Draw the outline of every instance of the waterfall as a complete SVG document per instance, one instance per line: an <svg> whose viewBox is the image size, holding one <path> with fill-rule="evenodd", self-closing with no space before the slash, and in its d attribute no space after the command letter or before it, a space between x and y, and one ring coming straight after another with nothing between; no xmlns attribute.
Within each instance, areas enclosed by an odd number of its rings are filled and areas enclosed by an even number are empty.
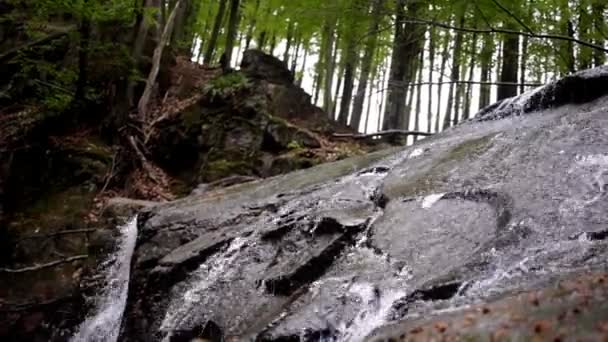
<svg viewBox="0 0 608 342"><path fill-rule="evenodd" d="M375 329L385 324L395 302L399 299L405 297L405 291L389 290L383 292L371 284L363 284L355 283L349 291L359 297L361 302L361 308L356 317L350 322L341 327L342 332L338 337L338 341L364 341L367 336Z"/></svg>
<svg viewBox="0 0 608 342"><path fill-rule="evenodd" d="M93 312L85 320L80 326L70 341L75 342L113 342L117 341L119 335L123 315L127 300L131 259L135 246L137 235L137 217L135 216L125 224L119 228L120 234L120 242L117 246L116 250L104 264L108 267L103 271L105 280L105 284L103 289L97 298Z"/></svg>

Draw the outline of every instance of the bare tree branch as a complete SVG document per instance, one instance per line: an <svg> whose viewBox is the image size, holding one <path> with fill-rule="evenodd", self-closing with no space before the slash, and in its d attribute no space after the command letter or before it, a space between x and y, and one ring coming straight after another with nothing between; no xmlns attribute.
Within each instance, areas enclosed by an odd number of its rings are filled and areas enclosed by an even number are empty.
<svg viewBox="0 0 608 342"><path fill-rule="evenodd" d="M504 6L497 0L492 0L500 9L506 13L512 18L517 21L520 25L528 31L528 33L535 35L536 33L527 25L520 19L512 13L509 9Z"/></svg>
<svg viewBox="0 0 608 342"><path fill-rule="evenodd" d="M90 233L95 231L98 229L92 228L84 228L86 229L82 229L64 230L47 234L37 235L32 235L26 236L20 239L19 241L27 240L31 239L46 238L65 235Z"/></svg>
<svg viewBox="0 0 608 342"><path fill-rule="evenodd" d="M492 34L499 33L523 36L527 36L533 38L559 40L567 41L608 53L608 49L602 46L598 45L572 37L556 34L543 34L532 32L525 32L506 29L502 29L491 27L487 29L477 29L465 27L458 27L446 23L417 18L404 19L403 22L423 25L439 27L452 30L471 33Z"/></svg>
<svg viewBox="0 0 608 342"><path fill-rule="evenodd" d="M382 136L393 135L416 136L432 136L434 133L416 131L400 130L385 130L387 131L382 131L374 133L365 134L361 134L355 133L356 134L346 133L334 133L332 136L335 138L347 138L360 139L364 139Z"/></svg>
<svg viewBox="0 0 608 342"><path fill-rule="evenodd" d="M16 269L6 268L0 268L0 272L5 273L24 273L43 269L53 267L58 265L88 258L88 255L79 255L57 260L48 263L42 264L21 268Z"/></svg>

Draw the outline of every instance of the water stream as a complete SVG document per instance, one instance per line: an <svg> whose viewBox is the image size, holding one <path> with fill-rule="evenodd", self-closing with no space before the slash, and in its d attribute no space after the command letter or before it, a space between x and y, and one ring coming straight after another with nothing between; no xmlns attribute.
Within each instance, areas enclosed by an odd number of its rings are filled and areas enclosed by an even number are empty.
<svg viewBox="0 0 608 342"><path fill-rule="evenodd" d="M120 331L123 315L127 300L132 255L134 250L137 237L137 217L135 216L119 228L120 235L119 242L115 251L104 264L105 268L103 272L105 281L105 286L101 292L97 297L94 310L79 327L76 333L71 340L73 342L113 342L117 341Z"/></svg>

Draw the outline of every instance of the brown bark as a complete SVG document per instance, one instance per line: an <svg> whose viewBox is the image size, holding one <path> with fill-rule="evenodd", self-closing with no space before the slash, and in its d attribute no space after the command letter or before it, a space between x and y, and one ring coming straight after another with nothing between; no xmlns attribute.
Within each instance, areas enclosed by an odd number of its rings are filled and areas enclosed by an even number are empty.
<svg viewBox="0 0 608 342"><path fill-rule="evenodd" d="M143 94L138 103L138 111L141 118L145 118L147 115L148 106L160 67L160 63L163 51L171 36L174 21L177 11L181 5L181 0L177 0L175 6L170 14L159 42L154 52L152 69L149 74Z"/></svg>

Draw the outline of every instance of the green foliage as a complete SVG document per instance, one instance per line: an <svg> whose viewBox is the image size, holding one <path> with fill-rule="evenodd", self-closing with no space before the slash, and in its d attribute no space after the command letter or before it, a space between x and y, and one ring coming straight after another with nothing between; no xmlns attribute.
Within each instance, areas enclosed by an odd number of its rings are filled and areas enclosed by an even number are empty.
<svg viewBox="0 0 608 342"><path fill-rule="evenodd" d="M205 94L211 98L219 97L226 98L234 95L244 90L249 89L252 85L248 78L242 73L236 72L232 72L213 79L203 89Z"/></svg>
<svg viewBox="0 0 608 342"><path fill-rule="evenodd" d="M287 146L288 150L299 150L303 148L300 143L294 140L295 141L290 141Z"/></svg>

